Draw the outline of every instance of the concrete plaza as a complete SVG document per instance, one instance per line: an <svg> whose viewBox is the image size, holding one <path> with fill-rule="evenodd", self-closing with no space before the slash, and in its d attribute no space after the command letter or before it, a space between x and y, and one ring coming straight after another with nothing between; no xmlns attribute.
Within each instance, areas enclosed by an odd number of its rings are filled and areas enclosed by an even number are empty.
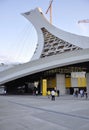
<svg viewBox="0 0 89 130"><path fill-rule="evenodd" d="M56 97L56 100L54 101L50 101L52 100L47 97L37 96L24 96L18 95L20 96L14 95L16 96L0 96L0 130L89 130L89 99L82 98L78 97L78 98L71 96L64 96Z"/></svg>

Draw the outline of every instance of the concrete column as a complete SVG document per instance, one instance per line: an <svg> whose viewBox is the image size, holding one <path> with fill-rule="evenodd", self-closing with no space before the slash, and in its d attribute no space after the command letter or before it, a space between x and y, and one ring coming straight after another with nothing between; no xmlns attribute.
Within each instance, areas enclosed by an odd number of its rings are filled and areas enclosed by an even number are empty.
<svg viewBox="0 0 89 130"><path fill-rule="evenodd" d="M60 95L64 95L65 93L65 74L57 74L56 77L56 84L57 90L61 91L60 92Z"/></svg>
<svg viewBox="0 0 89 130"><path fill-rule="evenodd" d="M89 73L86 73L86 78L87 86L87 90L89 93Z"/></svg>

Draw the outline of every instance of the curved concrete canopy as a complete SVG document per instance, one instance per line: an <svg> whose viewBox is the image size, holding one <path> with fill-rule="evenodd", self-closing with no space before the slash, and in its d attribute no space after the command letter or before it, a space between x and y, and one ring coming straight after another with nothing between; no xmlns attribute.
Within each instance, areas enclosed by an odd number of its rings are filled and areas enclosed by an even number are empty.
<svg viewBox="0 0 89 130"><path fill-rule="evenodd" d="M66 31L59 30L55 27L49 24L51 23L47 22L42 13L37 9L27 12L23 14L26 18L32 22L35 27L37 31L38 37L38 47L35 54L34 53L33 60L27 63L22 64L9 69L4 71L0 73L0 84L3 84L16 79L29 75L44 71L50 69L57 67L60 67L72 64L85 62L89 61L89 48L81 49L81 46L79 46L79 49L72 51L67 52L59 54L46 57L42 58L40 58L42 51L44 47L44 39L43 34L41 29L44 27L53 35L56 36L56 37L68 42L69 43L74 45L78 47L79 44L84 45L89 43L89 39L88 37L78 36L70 33L64 32ZM42 22L39 22L40 21Z"/></svg>
<svg viewBox="0 0 89 130"><path fill-rule="evenodd" d="M73 64L78 63L86 62L89 61L89 49L85 49L81 50L77 50L72 52L68 52L52 56L47 57L45 58L41 58L37 60L32 61L21 65L19 65L15 67L2 72L1 74L0 72L0 84L4 84L5 83L13 80L16 79L29 75L34 74L38 72L41 72L45 70L51 69L56 67L60 67Z"/></svg>

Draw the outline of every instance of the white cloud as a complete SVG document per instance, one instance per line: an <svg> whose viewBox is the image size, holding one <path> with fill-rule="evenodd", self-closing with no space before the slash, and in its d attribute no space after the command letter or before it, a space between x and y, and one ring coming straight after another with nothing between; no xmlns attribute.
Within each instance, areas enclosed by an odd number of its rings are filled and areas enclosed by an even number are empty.
<svg viewBox="0 0 89 130"><path fill-rule="evenodd" d="M1 63L8 64L15 64L20 63L18 62L15 60L12 59L14 58L9 58L8 56L0 55L0 65Z"/></svg>
<svg viewBox="0 0 89 130"><path fill-rule="evenodd" d="M89 36L89 23L82 23L78 24L78 27L80 31L81 35L88 36Z"/></svg>

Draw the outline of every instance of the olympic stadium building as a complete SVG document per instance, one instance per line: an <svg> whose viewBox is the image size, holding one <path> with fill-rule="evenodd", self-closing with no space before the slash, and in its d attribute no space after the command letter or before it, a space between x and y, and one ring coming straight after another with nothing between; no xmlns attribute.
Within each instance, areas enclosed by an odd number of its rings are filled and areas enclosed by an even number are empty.
<svg viewBox="0 0 89 130"><path fill-rule="evenodd" d="M46 95L48 90L50 90L54 89L57 91L59 90L61 95L64 94L73 94L74 91L77 90L83 89L89 91L89 48L86 47L89 43L89 37L81 36L69 33L59 29L49 23L44 16L40 8L37 8L31 11L21 14L30 21L34 26L37 32L38 40L37 46L32 58L30 62L18 65L14 67L8 69L4 71L0 72L0 85L6 86L5 87L7 93L18 94L18 93L27 94L33 94L36 89L38 92L38 94L42 94L44 96Z"/></svg>

